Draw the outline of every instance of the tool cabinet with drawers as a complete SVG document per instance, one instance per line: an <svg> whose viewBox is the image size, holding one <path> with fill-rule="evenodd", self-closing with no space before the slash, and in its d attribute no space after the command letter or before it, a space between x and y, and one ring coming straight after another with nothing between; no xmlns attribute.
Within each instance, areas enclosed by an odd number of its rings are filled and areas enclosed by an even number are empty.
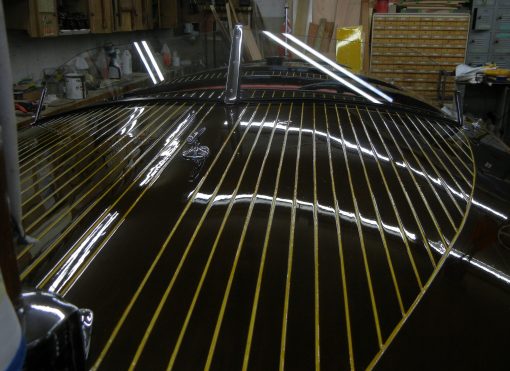
<svg viewBox="0 0 510 371"><path fill-rule="evenodd" d="M467 63L474 66L478 65L482 65L489 62L494 63L503 68L510 68L510 0L473 0L472 11L473 15L470 30L468 45L468 51L466 59Z"/></svg>
<svg viewBox="0 0 510 371"><path fill-rule="evenodd" d="M416 94L433 102L438 102L438 84L440 76L440 71L454 71L457 64L464 63L470 22L470 15L466 13L432 14L423 13L417 14L403 14L375 14L373 18L370 63L370 74L377 77L407 89ZM448 99L452 96L455 86L453 77L446 77L445 89L443 99Z"/></svg>

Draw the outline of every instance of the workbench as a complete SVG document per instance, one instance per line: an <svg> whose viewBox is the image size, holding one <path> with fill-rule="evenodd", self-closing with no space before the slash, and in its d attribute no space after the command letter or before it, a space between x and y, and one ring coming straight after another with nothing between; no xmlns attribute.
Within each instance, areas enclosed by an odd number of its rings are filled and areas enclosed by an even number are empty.
<svg viewBox="0 0 510 371"><path fill-rule="evenodd" d="M46 104L46 108L41 115L43 117L57 114L111 99L111 98L118 97L132 90L149 86L151 85L150 79L146 73L133 73L130 77L115 81L108 86L95 90L89 90L86 98L78 100L73 100L64 98L60 98L50 103ZM22 116L16 115L16 119L18 128L23 128L30 125L34 120L32 116Z"/></svg>
<svg viewBox="0 0 510 371"><path fill-rule="evenodd" d="M499 136L507 145L510 145L510 80L506 80L498 81L487 76L483 76L478 83L460 82L456 82L458 89L463 93L464 109L464 113L470 113L485 120L490 119L493 123L495 127L495 134Z"/></svg>

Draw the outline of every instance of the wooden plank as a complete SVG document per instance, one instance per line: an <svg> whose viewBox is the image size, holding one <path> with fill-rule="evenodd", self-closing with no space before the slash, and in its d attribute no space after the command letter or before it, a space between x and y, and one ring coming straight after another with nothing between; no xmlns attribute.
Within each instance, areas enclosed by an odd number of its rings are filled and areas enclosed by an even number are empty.
<svg viewBox="0 0 510 371"><path fill-rule="evenodd" d="M363 43L362 47L363 53L363 66L362 71L366 73L369 71L370 51L369 41L370 29L370 13L369 0L362 0L360 15L362 27L363 27Z"/></svg>
<svg viewBox="0 0 510 371"><path fill-rule="evenodd" d="M312 2L312 23L316 23L319 24L321 19L325 18L327 22L335 22L335 12L337 5L337 1L341 2L346 0L316 0Z"/></svg>
<svg viewBox="0 0 510 371"><path fill-rule="evenodd" d="M313 46L316 38L319 25L314 23L310 23L309 25L308 32L307 43L309 46Z"/></svg>
<svg viewBox="0 0 510 371"><path fill-rule="evenodd" d="M262 59L262 55L255 40L252 30L248 27L244 27L243 30L243 38L244 38L243 42L245 46L249 59L253 61Z"/></svg>
<svg viewBox="0 0 510 371"><path fill-rule="evenodd" d="M320 48L324 33L326 24L326 19L324 18L323 17L320 21L319 26L317 31L317 35L314 41L314 42L313 46L315 50L319 50Z"/></svg>
<svg viewBox="0 0 510 371"><path fill-rule="evenodd" d="M237 16L236 12L232 3L232 2L227 3L230 5L232 17L236 25L237 24L239 23L239 20Z"/></svg>
<svg viewBox="0 0 510 371"><path fill-rule="evenodd" d="M335 23L333 22L326 22L323 38L321 42L320 49L321 52L324 53L328 52L328 51L330 47L331 41L335 27Z"/></svg>
<svg viewBox="0 0 510 371"><path fill-rule="evenodd" d="M296 18L294 24L293 33L295 37L305 36L307 31L306 27L308 23L308 17L310 0L297 0L297 9Z"/></svg>
<svg viewBox="0 0 510 371"><path fill-rule="evenodd" d="M360 20L361 0L339 0L337 4L336 11L335 20L336 28L343 27L350 27L360 25Z"/></svg>
<svg viewBox="0 0 510 371"><path fill-rule="evenodd" d="M232 20L231 16L229 3L227 1L226 6L226 10L228 25L228 29L230 37L232 37L233 27Z"/></svg>
<svg viewBox="0 0 510 371"><path fill-rule="evenodd" d="M292 0L285 0L284 6L287 5L288 7L288 16L290 32L293 33L294 21L294 8L293 10L294 5L294 1Z"/></svg>

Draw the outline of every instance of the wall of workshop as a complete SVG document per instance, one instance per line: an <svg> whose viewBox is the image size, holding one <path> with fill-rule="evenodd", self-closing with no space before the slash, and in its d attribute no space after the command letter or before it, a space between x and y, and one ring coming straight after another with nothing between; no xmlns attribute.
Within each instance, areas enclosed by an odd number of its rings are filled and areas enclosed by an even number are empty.
<svg viewBox="0 0 510 371"><path fill-rule="evenodd" d="M185 38L173 38L173 30L163 30L128 32L105 34L93 34L64 36L49 38L30 38L26 32L9 30L7 34L14 82L28 77L37 80L42 78L44 68L57 67L65 63L78 54L86 50L103 46L109 43L116 45L130 44L135 41L147 40L154 50L160 52L162 45L166 42L171 50L178 50L182 60L200 58L203 51L201 46L197 48L197 42L193 43Z"/></svg>
<svg viewBox="0 0 510 371"><path fill-rule="evenodd" d="M284 19L285 11L284 13L285 0L256 0L257 3L262 16L263 17L265 26L268 31L275 32L280 32L280 28L283 23Z"/></svg>

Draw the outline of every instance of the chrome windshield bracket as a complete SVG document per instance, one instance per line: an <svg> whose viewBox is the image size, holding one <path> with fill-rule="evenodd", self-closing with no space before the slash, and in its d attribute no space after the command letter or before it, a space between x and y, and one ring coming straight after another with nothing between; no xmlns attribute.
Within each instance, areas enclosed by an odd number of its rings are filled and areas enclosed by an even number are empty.
<svg viewBox="0 0 510 371"><path fill-rule="evenodd" d="M464 122L463 113L464 115L463 108L463 104L461 92L457 90L454 94L456 112L457 116L457 120L458 124L461 128L464 127Z"/></svg>
<svg viewBox="0 0 510 371"><path fill-rule="evenodd" d="M242 50L243 28L242 24L237 24L234 28L232 38L228 68L226 85L224 99L225 104L234 104L239 99L240 89L240 76L241 54Z"/></svg>
<svg viewBox="0 0 510 371"><path fill-rule="evenodd" d="M35 115L33 116L34 120L31 125L35 125L39 121L40 115L42 111L43 106L45 97L46 97L47 92L47 88L48 87L44 86L38 104Z"/></svg>

